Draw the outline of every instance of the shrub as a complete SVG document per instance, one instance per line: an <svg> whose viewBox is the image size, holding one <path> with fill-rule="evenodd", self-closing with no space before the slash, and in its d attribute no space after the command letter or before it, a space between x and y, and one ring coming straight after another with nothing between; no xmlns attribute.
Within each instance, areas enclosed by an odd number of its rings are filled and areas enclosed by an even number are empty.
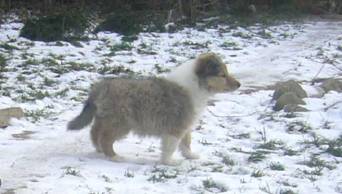
<svg viewBox="0 0 342 194"><path fill-rule="evenodd" d="M125 35L133 35L143 31L157 31L161 32L165 30L164 28L164 24L166 20L166 12L158 12L156 11L152 12L148 10L146 11L131 11L125 10L127 11L116 11L107 16L105 20L96 27L95 32L103 31L107 31L114 32Z"/></svg>
<svg viewBox="0 0 342 194"><path fill-rule="evenodd" d="M20 33L20 36L27 38L31 40L46 41L54 41L63 40L78 39L82 36L89 25L89 21L88 21L86 13L83 11L72 10L74 11L65 11L57 13L53 13L49 15L37 17L33 17L27 20L25 24Z"/></svg>

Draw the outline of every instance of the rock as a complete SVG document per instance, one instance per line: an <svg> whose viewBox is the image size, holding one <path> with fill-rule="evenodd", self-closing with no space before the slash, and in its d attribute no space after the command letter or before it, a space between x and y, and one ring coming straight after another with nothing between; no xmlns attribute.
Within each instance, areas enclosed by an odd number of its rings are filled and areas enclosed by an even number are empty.
<svg viewBox="0 0 342 194"><path fill-rule="evenodd" d="M284 112L291 112L289 113L296 112L308 112L308 109L305 108L296 104L287 104L289 105L285 105L283 108Z"/></svg>
<svg viewBox="0 0 342 194"><path fill-rule="evenodd" d="M9 124L11 118L22 118L24 115L24 113L22 109L18 107L11 107L13 108L0 109L0 127L7 127Z"/></svg>
<svg viewBox="0 0 342 194"><path fill-rule="evenodd" d="M340 80L331 78L332 79L328 79L323 82L320 87L326 92L324 93L328 93L330 91L335 91L341 93L342 91L342 82Z"/></svg>
<svg viewBox="0 0 342 194"><path fill-rule="evenodd" d="M305 104L305 102L293 92L288 92L282 95L278 98L276 103L273 109L276 111L280 111L281 110L287 105L292 105Z"/></svg>
<svg viewBox="0 0 342 194"><path fill-rule="evenodd" d="M307 97L307 93L305 91L297 82L293 80L289 80L289 81L278 83L277 82L275 91L273 95L273 100L277 100L278 98L284 94L289 92L293 92L297 97L301 99Z"/></svg>

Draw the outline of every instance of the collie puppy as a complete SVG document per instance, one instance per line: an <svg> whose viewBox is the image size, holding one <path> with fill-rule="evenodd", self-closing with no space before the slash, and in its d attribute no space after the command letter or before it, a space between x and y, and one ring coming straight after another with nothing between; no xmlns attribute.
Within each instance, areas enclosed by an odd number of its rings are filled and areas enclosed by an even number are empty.
<svg viewBox="0 0 342 194"><path fill-rule="evenodd" d="M91 139L97 151L103 153L114 160L120 160L113 148L113 143L118 140L125 137L130 131L140 136L152 136L161 138L161 163L168 165L177 165L176 161L172 160L172 155L178 147L183 156L188 159L197 159L199 156L193 153L190 146L191 142L191 128L206 105L208 98L217 93L233 91L240 87L240 83L229 74L226 66L216 54L212 53L200 54L194 61L181 65L164 78L158 77L130 79L132 78L110 78L104 79L94 84L86 101L83 110L78 116L68 123L68 130L79 130L90 124L94 120L91 130Z"/></svg>

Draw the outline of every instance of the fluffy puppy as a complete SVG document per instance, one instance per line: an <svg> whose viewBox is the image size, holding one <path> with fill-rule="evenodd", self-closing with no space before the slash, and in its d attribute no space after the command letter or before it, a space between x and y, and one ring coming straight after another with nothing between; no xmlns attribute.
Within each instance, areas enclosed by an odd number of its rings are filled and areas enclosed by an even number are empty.
<svg viewBox="0 0 342 194"><path fill-rule="evenodd" d="M162 152L161 159L161 163L168 165L174 165L177 163L171 159L173 153L178 147L184 157L188 159L195 159L199 157L191 151L191 127L205 106L209 97L217 93L233 91L240 87L240 83L229 74L226 66L216 54L210 53L206 53L198 56L194 61L182 65L178 67L165 78L139 78L135 79L123 78L118 78L104 79L94 84L86 101L83 110L78 116L68 123L68 130L78 130L85 127L94 120L91 130L91 139L97 151L102 152L107 156L115 160L119 158L113 150L113 143L118 140L125 137L130 131L140 136L152 136L161 138L161 146Z"/></svg>

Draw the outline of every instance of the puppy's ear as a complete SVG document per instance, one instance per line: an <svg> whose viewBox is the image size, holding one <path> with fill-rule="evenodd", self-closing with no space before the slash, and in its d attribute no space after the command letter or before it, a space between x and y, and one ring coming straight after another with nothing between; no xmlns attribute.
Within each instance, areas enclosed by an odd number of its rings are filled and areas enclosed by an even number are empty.
<svg viewBox="0 0 342 194"><path fill-rule="evenodd" d="M196 74L201 77L214 76L219 74L220 73L221 63L222 63L218 57L214 54L210 54L203 54L198 57L196 61Z"/></svg>

